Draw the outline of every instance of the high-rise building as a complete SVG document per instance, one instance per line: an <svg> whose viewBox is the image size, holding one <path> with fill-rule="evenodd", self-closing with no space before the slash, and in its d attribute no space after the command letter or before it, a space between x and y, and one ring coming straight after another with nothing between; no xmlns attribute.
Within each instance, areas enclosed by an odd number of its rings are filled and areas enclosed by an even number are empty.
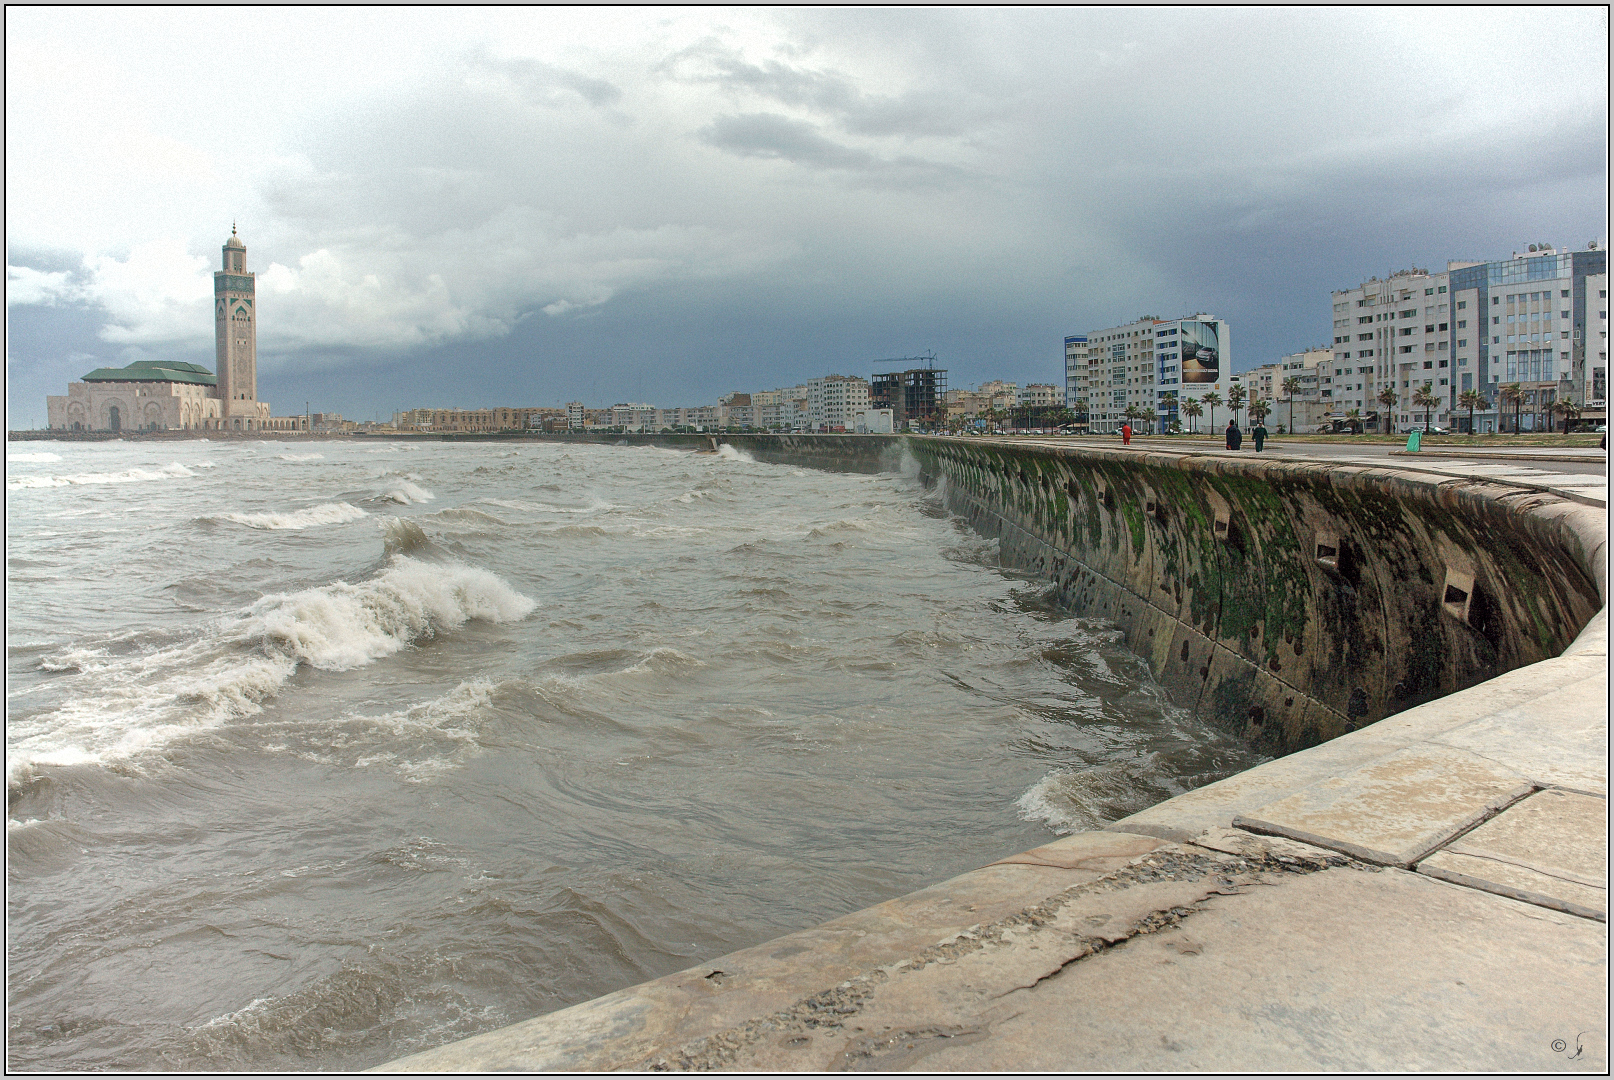
<svg viewBox="0 0 1614 1080"><path fill-rule="evenodd" d="M1087 334L1088 373L1086 378L1088 427L1092 433L1115 433L1125 422L1137 429L1164 433L1183 423L1179 409L1181 401L1216 390L1223 396L1237 377L1231 375L1230 327L1227 322L1202 313L1170 321L1147 315L1132 322Z"/></svg>
<svg viewBox="0 0 1614 1080"><path fill-rule="evenodd" d="M871 405L877 409L892 409L896 430L902 430L915 424L932 426L945 414L944 403L947 371L927 363L926 367L918 367L897 371L873 374L870 381Z"/></svg>
<svg viewBox="0 0 1614 1080"><path fill-rule="evenodd" d="M1065 405L1075 415L1078 425L1085 425L1087 421L1088 401L1088 340L1086 335L1071 335L1064 338L1064 363L1065 367L1064 396Z"/></svg>
<svg viewBox="0 0 1614 1080"><path fill-rule="evenodd" d="M1332 408L1327 417L1338 421L1354 413L1367 426L1382 426L1380 397L1387 389L1396 395L1392 431L1409 427L1413 411L1422 416L1423 408L1414 406L1413 397L1426 382L1440 401L1431 410L1431 424L1447 426L1454 399L1452 357L1452 312L1448 273L1414 268L1395 272L1383 279L1373 278L1352 289L1332 293L1334 363L1331 371L1325 369Z"/></svg>
<svg viewBox="0 0 1614 1080"><path fill-rule="evenodd" d="M1559 251L1546 244L1507 259L1480 263L1448 263L1454 322L1455 377L1451 388L1457 426L1467 426L1468 410L1456 401L1464 390L1477 389L1491 408L1474 414L1477 431L1512 429L1515 415L1524 430L1542 430L1554 425L1553 405L1564 399L1576 403L1584 420L1606 420L1607 362L1607 253L1593 245L1582 251ZM1516 404L1500 402L1502 387L1517 383L1523 399Z"/></svg>
<svg viewBox="0 0 1614 1080"><path fill-rule="evenodd" d="M819 432L840 432L855 427L856 416L870 408L870 383L859 377L833 374L806 382L807 395L808 429Z"/></svg>
<svg viewBox="0 0 1614 1080"><path fill-rule="evenodd" d="M1443 273L1412 268L1332 294L1334 364L1330 376L1335 418L1355 408L1365 417L1383 408L1378 397L1387 390L1395 394L1394 425L1397 431L1425 425L1467 427L1470 410L1458 402L1464 391L1477 390L1488 406L1473 411L1474 428L1482 433L1510 425L1515 412L1526 431L1550 427L1554 402L1573 399L1589 420L1606 411L1606 305L1594 294L1606 291L1606 252L1591 246L1583 252L1560 252L1548 245L1532 245L1529 251L1491 262L1450 261ZM1522 397L1517 407L1499 402L1501 387L1517 383ZM1436 400L1434 405L1419 405L1414 398L1426 384Z"/></svg>

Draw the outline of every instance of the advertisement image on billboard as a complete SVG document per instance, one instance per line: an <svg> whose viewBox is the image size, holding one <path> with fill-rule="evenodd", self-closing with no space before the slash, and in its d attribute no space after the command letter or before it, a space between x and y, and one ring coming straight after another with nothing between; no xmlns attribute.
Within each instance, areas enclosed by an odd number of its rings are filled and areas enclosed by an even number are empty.
<svg viewBox="0 0 1614 1080"><path fill-rule="evenodd" d="M1186 384L1216 382L1219 377L1221 352L1216 322L1185 321L1180 324L1181 360L1181 381Z"/></svg>

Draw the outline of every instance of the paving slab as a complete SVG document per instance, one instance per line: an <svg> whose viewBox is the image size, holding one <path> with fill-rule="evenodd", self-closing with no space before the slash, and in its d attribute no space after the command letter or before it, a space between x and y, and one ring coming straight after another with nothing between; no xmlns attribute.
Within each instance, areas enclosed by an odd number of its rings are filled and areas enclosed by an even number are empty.
<svg viewBox="0 0 1614 1080"><path fill-rule="evenodd" d="M1589 918L1607 920L1607 800L1563 790L1546 790L1534 794L1453 841L1418 864L1421 873Z"/></svg>
<svg viewBox="0 0 1614 1080"><path fill-rule="evenodd" d="M904 1039L932 1052L897 1066L938 1071L1177 1072L1606 1071L1607 999L1586 989L1606 985L1606 925L1435 882L1404 871L1334 869L1229 896L1213 896L1182 922L1070 965L1055 977L997 1000L998 1014L957 1028L989 1030L990 1039ZM858 1020L904 1033L923 1027L911 1019L863 1014Z"/></svg>
<svg viewBox="0 0 1614 1080"><path fill-rule="evenodd" d="M1491 760L1462 750L1429 745L1406 748L1378 759L1341 776L1330 778L1234 818L1233 827L1283 836L1382 865L1409 867L1440 845L1533 791L1533 785L1522 775Z"/></svg>
<svg viewBox="0 0 1614 1080"><path fill-rule="evenodd" d="M1505 765L1543 787L1561 787L1606 797L1608 790L1608 716L1606 707L1601 709L1588 705L1608 701L1606 658L1601 670L1584 679L1565 682L1525 704L1499 710L1432 737L1429 742L1460 749Z"/></svg>
<svg viewBox="0 0 1614 1080"><path fill-rule="evenodd" d="M1588 628L1598 630L1579 651L1510 672L1486 682L1391 716L1300 753L1279 758L1133 814L1107 827L1121 831L1148 834L1183 842L1209 829L1230 826L1235 815L1245 814L1314 783L1340 775L1403 748L1432 741L1444 733L1511 708L1524 708L1563 685L1593 678L1606 678L1606 620ZM1595 712L1603 721L1606 740L1606 712Z"/></svg>
<svg viewBox="0 0 1614 1080"><path fill-rule="evenodd" d="M782 1012L713 1034L641 1063L644 1068L787 1072L920 1070L934 1072L1422 1071L1601 1072L1607 1068L1605 997L1585 989L1604 985L1607 926L1398 870L1339 863L1284 872L1230 860L1210 862L1175 853L1177 871L1159 880L1099 882L1077 889L1042 921L984 930L946 950L850 979L822 998L830 1010ZM1196 882L1182 871L1200 863L1207 872Z"/></svg>

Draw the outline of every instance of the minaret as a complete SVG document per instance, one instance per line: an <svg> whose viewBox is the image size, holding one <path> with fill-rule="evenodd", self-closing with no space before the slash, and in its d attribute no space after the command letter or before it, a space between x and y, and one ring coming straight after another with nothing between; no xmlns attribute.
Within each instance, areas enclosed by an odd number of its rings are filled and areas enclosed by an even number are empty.
<svg viewBox="0 0 1614 1080"><path fill-rule="evenodd" d="M245 246L238 238L232 223L232 234L223 247L223 269L215 273L216 376L224 428L251 429L259 414L256 392L255 274L245 269Z"/></svg>

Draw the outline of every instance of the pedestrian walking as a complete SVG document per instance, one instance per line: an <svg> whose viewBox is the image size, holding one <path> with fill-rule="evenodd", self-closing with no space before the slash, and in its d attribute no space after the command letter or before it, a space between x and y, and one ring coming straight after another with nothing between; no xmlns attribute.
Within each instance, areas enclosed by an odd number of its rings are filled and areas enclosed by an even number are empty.
<svg viewBox="0 0 1614 1080"><path fill-rule="evenodd" d="M1240 450L1242 442L1242 431L1237 427L1236 421L1230 420L1226 432L1226 446L1228 450Z"/></svg>
<svg viewBox="0 0 1614 1080"><path fill-rule="evenodd" d="M1123 445L1129 445L1133 432L1130 424L1123 423L1121 430Z"/></svg>
<svg viewBox="0 0 1614 1080"><path fill-rule="evenodd" d="M1257 453L1261 452L1268 433L1263 423L1259 422L1252 430L1252 435L1254 443L1254 449Z"/></svg>

